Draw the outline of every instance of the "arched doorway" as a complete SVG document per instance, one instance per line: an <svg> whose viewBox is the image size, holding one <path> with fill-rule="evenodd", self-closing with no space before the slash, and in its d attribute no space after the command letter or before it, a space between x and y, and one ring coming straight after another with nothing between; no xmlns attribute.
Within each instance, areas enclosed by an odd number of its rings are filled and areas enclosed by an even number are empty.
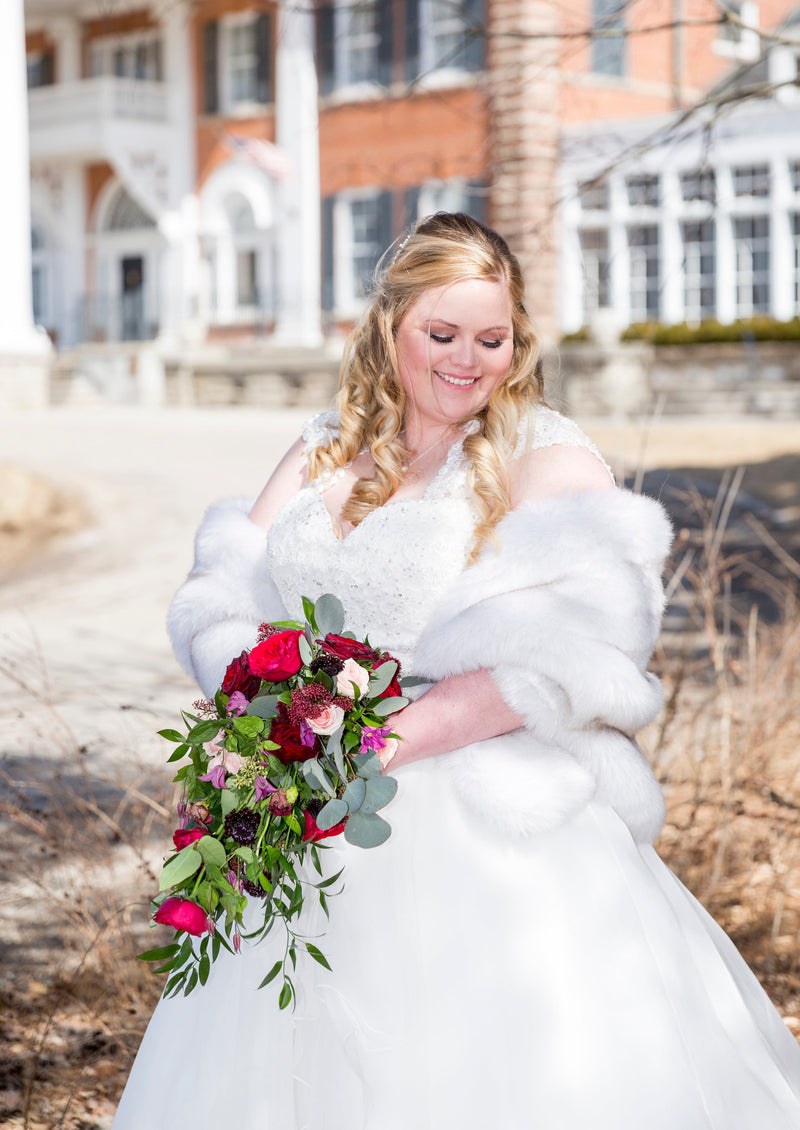
<svg viewBox="0 0 800 1130"><path fill-rule="evenodd" d="M155 337L159 329L158 320L161 259L164 243L155 220L127 191L121 183L115 182L98 204L95 243L95 288L90 316L93 337L105 340L138 341Z"/></svg>

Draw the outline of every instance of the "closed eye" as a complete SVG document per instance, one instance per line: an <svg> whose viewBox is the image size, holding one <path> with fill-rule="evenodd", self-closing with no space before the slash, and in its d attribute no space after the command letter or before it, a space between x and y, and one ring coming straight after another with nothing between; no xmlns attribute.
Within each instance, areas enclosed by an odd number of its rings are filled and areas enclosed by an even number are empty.
<svg viewBox="0 0 800 1130"><path fill-rule="evenodd" d="M503 340L494 340L490 341L481 341L480 344L487 348L492 349L497 349L503 344Z"/></svg>
<svg viewBox="0 0 800 1130"><path fill-rule="evenodd" d="M430 334L431 339L439 343L444 344L449 343L453 341L453 335L439 335L432 332Z"/></svg>

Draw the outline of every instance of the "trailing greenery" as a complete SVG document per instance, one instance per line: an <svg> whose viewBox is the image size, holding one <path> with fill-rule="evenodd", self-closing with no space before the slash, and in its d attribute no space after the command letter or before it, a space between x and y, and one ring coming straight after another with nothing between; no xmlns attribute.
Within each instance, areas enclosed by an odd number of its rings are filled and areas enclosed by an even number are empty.
<svg viewBox="0 0 800 1130"><path fill-rule="evenodd" d="M766 316L741 319L725 325L712 318L695 324L680 323L671 325L655 322L633 323L620 334L620 341L646 341L658 345L685 345L718 342L737 342L749 340L768 341L800 340L800 317L787 321L782 321Z"/></svg>

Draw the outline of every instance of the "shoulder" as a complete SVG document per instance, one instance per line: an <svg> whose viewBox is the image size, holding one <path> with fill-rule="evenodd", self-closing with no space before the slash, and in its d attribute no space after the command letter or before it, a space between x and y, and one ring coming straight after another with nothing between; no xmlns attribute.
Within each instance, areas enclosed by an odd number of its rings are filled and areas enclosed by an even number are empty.
<svg viewBox="0 0 800 1130"><path fill-rule="evenodd" d="M607 491L615 486L613 474L594 443L574 422L544 405L538 405L521 423L518 442L511 468L512 502L514 507L524 500L585 491Z"/></svg>
<svg viewBox="0 0 800 1130"><path fill-rule="evenodd" d="M339 413L334 407L315 415L304 423L301 434L304 451L307 455L313 448L326 445L339 434Z"/></svg>

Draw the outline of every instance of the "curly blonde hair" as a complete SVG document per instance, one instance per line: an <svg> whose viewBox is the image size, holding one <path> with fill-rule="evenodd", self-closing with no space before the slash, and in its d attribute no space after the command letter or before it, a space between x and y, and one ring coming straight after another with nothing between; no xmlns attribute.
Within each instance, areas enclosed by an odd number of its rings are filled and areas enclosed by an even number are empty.
<svg viewBox="0 0 800 1130"><path fill-rule="evenodd" d="M339 435L311 451L309 458L309 480L349 464L368 448L375 465L374 475L358 479L341 515L355 526L393 495L402 482L402 468L411 456L403 441L407 398L398 374L396 330L410 307L428 289L472 279L500 280L507 286L512 313L513 351L507 375L475 418L480 426L464 438L463 450L469 466L468 485L477 515L470 561L474 560L511 504L508 464L518 442L520 422L534 405L542 402L543 387L537 366L538 342L523 304L524 284L519 263L500 235L466 214L440 212L421 221L398 247L388 265L377 273L372 299L362 319L349 338L341 370L338 395Z"/></svg>

